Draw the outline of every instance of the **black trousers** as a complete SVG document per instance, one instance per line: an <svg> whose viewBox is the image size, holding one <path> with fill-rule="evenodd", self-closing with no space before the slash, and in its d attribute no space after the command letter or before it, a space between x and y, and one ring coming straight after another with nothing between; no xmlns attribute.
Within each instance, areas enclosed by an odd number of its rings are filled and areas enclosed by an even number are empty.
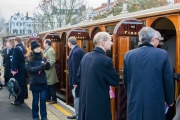
<svg viewBox="0 0 180 120"><path fill-rule="evenodd" d="M24 103L24 86L19 86L20 88L20 92L18 96L16 98L15 102L19 102L20 104Z"/></svg>

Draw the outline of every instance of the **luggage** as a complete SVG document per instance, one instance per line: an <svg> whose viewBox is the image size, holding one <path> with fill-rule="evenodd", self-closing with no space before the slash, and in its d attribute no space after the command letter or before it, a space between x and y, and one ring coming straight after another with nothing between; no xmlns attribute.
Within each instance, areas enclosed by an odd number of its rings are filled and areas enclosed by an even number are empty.
<svg viewBox="0 0 180 120"><path fill-rule="evenodd" d="M10 78L10 79L7 84L8 89L9 93L9 99L11 95L12 96L15 97L16 100L16 98L20 93L20 88L18 82L15 78Z"/></svg>

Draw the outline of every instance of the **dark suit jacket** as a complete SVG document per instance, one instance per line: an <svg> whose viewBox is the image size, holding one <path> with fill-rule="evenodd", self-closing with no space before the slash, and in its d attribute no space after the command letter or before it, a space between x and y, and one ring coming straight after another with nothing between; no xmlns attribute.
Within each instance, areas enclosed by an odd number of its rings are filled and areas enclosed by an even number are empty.
<svg viewBox="0 0 180 120"><path fill-rule="evenodd" d="M4 73L4 78L8 78L9 80L10 76L11 72L10 74L11 70L10 71L11 67L12 56L14 49L13 46L7 55L7 47L5 50L3 62L4 68L5 68Z"/></svg>
<svg viewBox="0 0 180 120"><path fill-rule="evenodd" d="M24 86L26 84L25 77L25 71L26 73L25 69L26 71L25 66L25 60L24 53L25 55L27 51L26 50L22 44L18 44L14 49L12 63L12 67L11 67L13 71L17 71L18 69L18 72L14 77L18 82L20 86ZM19 46L23 49L21 49L17 46Z"/></svg>
<svg viewBox="0 0 180 120"><path fill-rule="evenodd" d="M113 67L112 60L112 59L107 56L103 49L96 47L92 52L85 54L81 62L78 72L78 81L79 79L81 85L80 88L80 94L79 109L79 113L78 120L111 120L110 98L109 91L109 86L116 86L119 84L120 78L119 80L119 75Z"/></svg>
<svg viewBox="0 0 180 120"><path fill-rule="evenodd" d="M81 60L82 59L84 55L84 52L77 44L72 50L69 56L68 63L68 69L69 73L68 71L69 77L69 83L70 89L73 89L73 84L78 85L78 86L75 91L76 95L76 97L79 97L79 91L80 85L77 80L77 73Z"/></svg>

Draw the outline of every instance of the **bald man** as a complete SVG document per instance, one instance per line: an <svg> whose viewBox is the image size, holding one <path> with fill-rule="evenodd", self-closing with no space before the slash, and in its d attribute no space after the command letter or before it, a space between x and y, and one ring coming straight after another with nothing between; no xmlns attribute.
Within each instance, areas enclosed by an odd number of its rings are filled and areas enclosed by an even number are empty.
<svg viewBox="0 0 180 120"><path fill-rule="evenodd" d="M77 76L78 78L78 82L79 80L81 85L80 88L80 92L79 109L78 120L111 120L110 98L109 91L109 86L116 86L119 84L120 78L119 80L119 75L113 67L112 59L107 56L106 54L107 50L111 50L112 44L113 46L112 40L109 34L105 32L100 32L95 35L95 36L93 40L95 47L93 51L89 53L85 54L80 64Z"/></svg>

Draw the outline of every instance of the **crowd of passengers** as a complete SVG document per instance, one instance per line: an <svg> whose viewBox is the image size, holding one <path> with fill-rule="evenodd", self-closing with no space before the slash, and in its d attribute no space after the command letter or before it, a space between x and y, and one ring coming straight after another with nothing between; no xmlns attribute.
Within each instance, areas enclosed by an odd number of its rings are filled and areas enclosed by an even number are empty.
<svg viewBox="0 0 180 120"><path fill-rule="evenodd" d="M127 120L180 120L180 96L176 101L175 98L174 80L175 60L176 46L175 42L176 38L175 36L163 43L162 49L157 48L162 39L161 38L161 34L157 31L150 27L143 27L139 33L139 47L129 51L124 55L123 70L123 80L124 86L127 96L127 112L126 116ZM115 98L115 94L110 86L114 87L118 86L120 82L120 77L113 65L112 59L106 55L107 51L111 50L113 43L110 35L106 32L98 32L94 37L93 41L95 48L90 52L85 54L83 50L77 44L77 39L73 37L68 38L67 44L70 49L69 55L67 56L68 64L68 83L70 92L74 99L74 105L75 111L73 116L67 116L68 119L87 120L111 120L112 118L110 100ZM58 81L55 66L56 61L54 49L51 46L51 40L46 38L43 42L44 50L42 50L39 43L35 40L31 41L30 49L23 45L22 37L16 37L14 41L15 45L14 47L10 42L6 42L6 48L2 50L1 55L3 56L4 76L5 85L6 87L10 78L15 78L19 84L20 93L15 101L11 102L12 105L19 106L24 103L24 99L28 98L27 78L29 78L28 82L32 95L32 116L33 120L43 120L47 120L46 101L50 104L57 104L55 85ZM176 74L177 80L180 76ZM174 109L176 103L176 114ZM39 108L40 110L40 116L39 113Z"/></svg>

